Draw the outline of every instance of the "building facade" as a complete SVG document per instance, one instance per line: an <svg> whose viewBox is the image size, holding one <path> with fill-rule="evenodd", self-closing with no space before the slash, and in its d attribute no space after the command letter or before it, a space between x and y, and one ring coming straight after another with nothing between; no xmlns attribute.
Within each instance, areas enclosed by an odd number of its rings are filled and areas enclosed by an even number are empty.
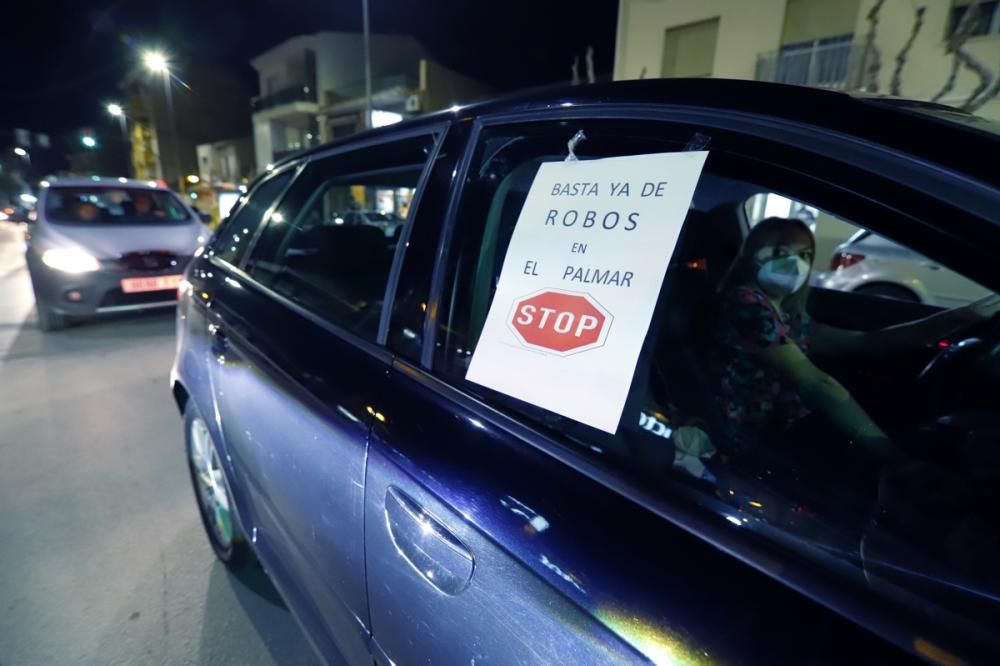
<svg viewBox="0 0 1000 666"><path fill-rule="evenodd" d="M250 60L259 77L260 95L252 100L253 135L257 168L261 170L290 154L365 129L369 124L365 118L366 101L365 92L363 36L357 33L321 32L292 38ZM372 125L388 124L409 116L484 97L490 92L487 88L430 60L421 45L411 36L372 34L371 39Z"/></svg>
<svg viewBox="0 0 1000 666"><path fill-rule="evenodd" d="M223 66L212 62L173 63L170 75L152 74L138 67L119 84L125 95L124 108L127 119L133 173L137 178L162 179L175 189L183 189L186 176L199 173L197 146L223 137L248 135L250 130L247 114L250 96L244 84Z"/></svg>
<svg viewBox="0 0 1000 666"><path fill-rule="evenodd" d="M254 163L253 140L250 136L201 144L197 146L198 168L197 174L202 182L215 185L236 186L245 183L255 175Z"/></svg>
<svg viewBox="0 0 1000 666"><path fill-rule="evenodd" d="M643 78L704 76L763 80L847 90L891 94L963 107L974 95L982 102L971 109L987 118L1000 119L1000 99L991 95L1000 79L1000 2L961 0L778 0L620 0L614 74L616 80ZM992 80L978 76L971 67L961 66L949 91L947 84L955 62L952 38L968 12L961 51L992 72ZM903 53L905 63L898 75L898 89L893 84L897 56ZM985 99L973 94L986 83Z"/></svg>

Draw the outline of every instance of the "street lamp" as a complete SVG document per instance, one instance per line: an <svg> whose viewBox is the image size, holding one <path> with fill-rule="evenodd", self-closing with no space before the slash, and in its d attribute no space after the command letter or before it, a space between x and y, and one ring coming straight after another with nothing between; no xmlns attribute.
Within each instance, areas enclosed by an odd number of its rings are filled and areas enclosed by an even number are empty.
<svg viewBox="0 0 1000 666"><path fill-rule="evenodd" d="M111 102L106 105L106 110L110 116L116 119L118 123L122 137L123 144L128 158L126 161L129 166L128 169L131 170L131 157L127 155L130 151L130 144L129 140L125 113L123 107L117 103Z"/></svg>
<svg viewBox="0 0 1000 666"><path fill-rule="evenodd" d="M145 67L154 73L161 74L169 72L168 62L166 57L162 52L154 51L145 51L142 56Z"/></svg>
<svg viewBox="0 0 1000 666"><path fill-rule="evenodd" d="M27 150L19 146L13 148L14 154L24 159L29 169L32 169L31 157Z"/></svg>
<svg viewBox="0 0 1000 666"><path fill-rule="evenodd" d="M172 92L170 83L171 75L168 58L164 53L159 51L150 50L143 52L142 57L143 64L147 70L153 74L162 76L170 133L173 138L170 142L178 173L180 173L180 158L177 143L177 134L172 99ZM161 157L161 167L165 179L168 171ZM164 148L169 142L163 141Z"/></svg>

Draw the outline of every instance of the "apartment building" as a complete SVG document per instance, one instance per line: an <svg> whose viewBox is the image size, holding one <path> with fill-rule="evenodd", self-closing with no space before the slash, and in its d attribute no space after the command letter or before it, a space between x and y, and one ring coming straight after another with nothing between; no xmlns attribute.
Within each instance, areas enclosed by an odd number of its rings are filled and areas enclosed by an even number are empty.
<svg viewBox="0 0 1000 666"><path fill-rule="evenodd" d="M949 38L970 8L971 0L883 0L878 13L872 40L870 15L876 0L620 0L614 79L706 76L762 80L856 91L889 93L897 55L904 49L915 27L918 7L924 7L920 28L906 56L899 92L903 97L930 100L945 88L955 58L948 48ZM982 1L975 3L963 50L1000 77L1000 1ZM961 67L953 88L936 101L962 107L982 80L968 68ZM1000 120L1000 99L995 97L975 111L984 116Z"/></svg>
<svg viewBox="0 0 1000 666"><path fill-rule="evenodd" d="M252 100L253 135L257 167L260 171L288 154L367 128L362 34L327 31L294 37L250 60L259 77L260 95ZM409 116L457 103L469 102L489 94L487 88L430 60L422 46L413 37L402 35L372 34L371 39L372 125L388 124Z"/></svg>

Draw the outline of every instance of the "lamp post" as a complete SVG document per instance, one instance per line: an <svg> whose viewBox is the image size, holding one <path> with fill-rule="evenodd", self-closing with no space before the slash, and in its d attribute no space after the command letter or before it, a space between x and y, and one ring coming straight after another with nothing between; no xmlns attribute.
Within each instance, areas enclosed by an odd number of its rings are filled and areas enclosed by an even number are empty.
<svg viewBox="0 0 1000 666"><path fill-rule="evenodd" d="M180 162L177 147L177 139L176 126L172 101L172 91L170 83L171 76L168 58L160 51L145 51L142 57L144 65L149 72L162 77L167 112L167 116L171 137L171 149L173 160L177 167L178 178L180 178ZM167 170L162 157L162 146L161 149L161 164L165 180L167 175Z"/></svg>
<svg viewBox="0 0 1000 666"><path fill-rule="evenodd" d="M123 107L117 103L107 103L106 109L110 116L116 119L118 123L127 156L126 159L127 167L127 171L131 173L131 161L130 148L130 144L126 122L126 116Z"/></svg>
<svg viewBox="0 0 1000 666"><path fill-rule="evenodd" d="M364 67L365 89L365 112L364 127L369 130L372 126L372 79L370 49L370 38L369 9L368 0L362 0L363 24L363 47Z"/></svg>

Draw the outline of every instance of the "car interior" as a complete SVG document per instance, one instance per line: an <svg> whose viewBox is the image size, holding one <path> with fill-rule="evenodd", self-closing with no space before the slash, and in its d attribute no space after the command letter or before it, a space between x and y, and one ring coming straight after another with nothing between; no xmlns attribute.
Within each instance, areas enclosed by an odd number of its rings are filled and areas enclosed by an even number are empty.
<svg viewBox="0 0 1000 666"><path fill-rule="evenodd" d="M858 565L872 586L903 586L944 602L989 610L989 596L1000 592L1000 577L986 561L1000 552L1000 525L975 513L963 519L991 543L956 555L939 544L963 509L943 510L929 498L951 478L958 458L979 470L975 483L981 501L995 497L1000 480L1000 425L994 408L1000 382L1000 322L994 320L962 332L958 338L883 358L820 358L815 361L840 380L889 435L927 469L894 478L876 475L871 461L804 443L793 451L758 446L750 451L728 440L718 422L710 363L711 320L718 288L749 229L745 204L750 197L773 189L745 181L745 172L732 174L723 155L710 155L667 272L617 435L613 436L483 387L467 383L467 389L547 426L555 440L584 453L612 460L628 474L663 491L687 493L702 505L707 497L730 519L797 537L806 547ZM519 137L486 142L478 171L468 181L459 219L485 219L480 239L467 227L456 230L457 258L449 284L454 284L449 313L440 323L440 364L447 373L464 378L500 275L504 253L540 163L565 159L561 137ZM815 320L848 329L868 330L919 319L938 310L922 304L813 287L808 310ZM677 143L587 132L591 135L578 152L581 159L682 149ZM697 448L676 435L683 430L699 432Z"/></svg>
<svg viewBox="0 0 1000 666"><path fill-rule="evenodd" d="M346 223L355 209L368 203L357 198L372 199L378 190L395 190L415 187L424 165L418 165L389 173L372 173L343 182L338 179L327 180L314 192L292 221L272 257L255 257L252 272L272 288L313 311L322 313L330 321L367 339L376 337L386 287L399 232L387 237L383 229L375 225Z"/></svg>

